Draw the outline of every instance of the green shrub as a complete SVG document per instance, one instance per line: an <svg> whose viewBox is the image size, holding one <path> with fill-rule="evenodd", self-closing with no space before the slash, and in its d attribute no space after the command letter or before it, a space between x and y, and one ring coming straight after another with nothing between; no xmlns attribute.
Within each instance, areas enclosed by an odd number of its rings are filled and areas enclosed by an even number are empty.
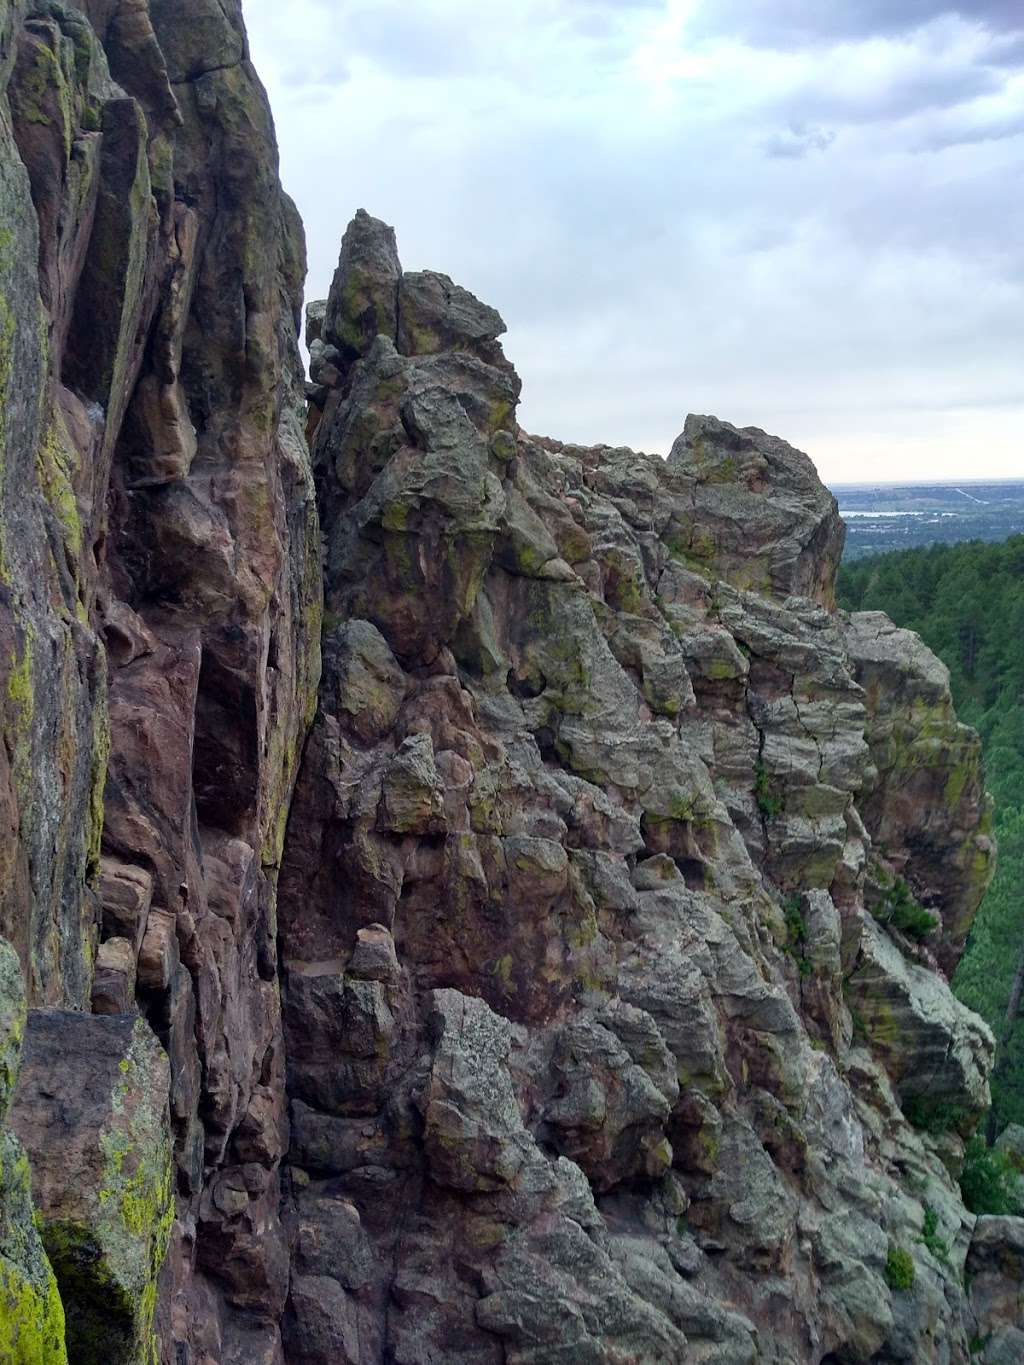
<svg viewBox="0 0 1024 1365"><path fill-rule="evenodd" d="M777 817L782 811L784 807L784 801L777 791L774 783L763 763L758 763L755 776L755 797L758 807L763 815L768 818Z"/></svg>
<svg viewBox="0 0 1024 1365"><path fill-rule="evenodd" d="M918 941L922 940L940 927L941 920L938 915L922 906L912 895L906 882L898 880L890 901L891 922L897 929Z"/></svg>
<svg viewBox="0 0 1024 1365"><path fill-rule="evenodd" d="M793 895L786 898L783 904L783 908L789 943L794 946L806 941L807 934L806 923L800 908L799 896Z"/></svg>
<svg viewBox="0 0 1024 1365"><path fill-rule="evenodd" d="M915 898L905 880L897 877L890 885L886 886L881 901L873 910L874 917L881 922L889 924L916 941L921 941L936 930L942 921L938 915L922 906Z"/></svg>
<svg viewBox="0 0 1024 1365"><path fill-rule="evenodd" d="M926 1204L924 1210L924 1220L922 1234L920 1240L931 1254L938 1260L948 1264L949 1256L949 1246L938 1234L938 1217L936 1211Z"/></svg>
<svg viewBox="0 0 1024 1365"><path fill-rule="evenodd" d="M964 1165L960 1180L961 1193L966 1207L974 1214L1018 1215L1024 1213L1024 1205L1017 1191L1018 1174L1013 1163L1006 1153L988 1147L983 1136L977 1134L967 1142Z"/></svg>
<svg viewBox="0 0 1024 1365"><path fill-rule="evenodd" d="M902 1109L908 1122L917 1129L932 1134L938 1134L957 1130L968 1116L964 1109L948 1102L915 1095L900 1101Z"/></svg>
<svg viewBox="0 0 1024 1365"><path fill-rule="evenodd" d="M787 934L787 941L785 950L794 960L801 977L809 976L813 969L812 964L806 956L802 946L806 942L807 936L806 922L800 908L800 898L794 895L787 898L783 904L783 908Z"/></svg>
<svg viewBox="0 0 1024 1365"><path fill-rule="evenodd" d="M885 1270L887 1282L892 1289L898 1291L907 1291L913 1287L915 1276L915 1267L911 1254L903 1248L890 1244Z"/></svg>

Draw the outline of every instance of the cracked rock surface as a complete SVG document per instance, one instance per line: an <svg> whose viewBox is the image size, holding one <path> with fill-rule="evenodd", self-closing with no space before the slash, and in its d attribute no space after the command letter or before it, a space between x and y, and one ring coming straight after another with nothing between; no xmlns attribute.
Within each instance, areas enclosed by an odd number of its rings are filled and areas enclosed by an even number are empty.
<svg viewBox="0 0 1024 1365"><path fill-rule="evenodd" d="M953 1179L963 1138L917 1130L900 1107L922 1097L949 1108L967 1134L987 1105L992 1035L953 998L941 968L955 962L992 862L976 738L955 721L941 664L883 618L839 617L833 607L843 528L808 459L773 436L691 416L668 461L626 450L576 447L527 435L513 418L520 384L499 348L500 318L440 275L402 273L393 231L361 211L347 230L330 299L309 309L314 358L309 427L326 549L323 682L289 820L278 891L292 1139L286 1163L299 1245L321 1245L333 1226L349 1252L333 1266L304 1252L285 1316L285 1358L306 1361L966 1361L976 1322L960 1276L974 1227ZM931 910L922 944L887 917L885 895L902 880ZM894 1291L885 1270L891 1247L912 1250L914 1286ZM920 1240L928 1209L950 1251L937 1257ZM367 942L377 943L382 969L366 982Z"/></svg>

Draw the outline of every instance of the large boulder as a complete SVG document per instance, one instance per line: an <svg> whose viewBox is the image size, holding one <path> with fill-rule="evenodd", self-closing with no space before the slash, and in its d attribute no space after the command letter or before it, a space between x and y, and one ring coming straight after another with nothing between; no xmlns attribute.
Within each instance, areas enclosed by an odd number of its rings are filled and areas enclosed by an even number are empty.
<svg viewBox="0 0 1024 1365"><path fill-rule="evenodd" d="M669 454L669 467L694 479L694 508L684 552L696 564L739 587L781 596L800 595L834 606L834 582L846 535L834 497L823 487L810 458L781 439L754 428L739 429L715 417L690 415Z"/></svg>
<svg viewBox="0 0 1024 1365"><path fill-rule="evenodd" d="M420 1100L424 1124L424 1146L431 1178L443 1184L467 1191L499 1189L516 1179L531 1143L527 1139L507 1068L511 1041L509 1023L498 1016L481 1000L470 999L451 989L433 993L430 1028L436 1040L429 1081Z"/></svg>
<svg viewBox="0 0 1024 1365"><path fill-rule="evenodd" d="M66 1317L70 1357L84 1365L147 1365L151 1359L158 1278L168 1243L174 1207L168 1103L169 1073L167 1058L146 1022L138 1016L84 1016L66 1011L37 1010L30 1013L21 1072L11 1112L11 1128L28 1153L39 1229L57 1277Z"/></svg>
<svg viewBox="0 0 1024 1365"><path fill-rule="evenodd" d="M860 944L855 963L847 976L845 993L857 1029L863 1032L883 1061L902 1100L926 1123L958 1128L975 1123L991 1102L988 1079L994 1062L995 1040L989 1027L956 999L941 976L905 958L888 933L867 915L860 916Z"/></svg>

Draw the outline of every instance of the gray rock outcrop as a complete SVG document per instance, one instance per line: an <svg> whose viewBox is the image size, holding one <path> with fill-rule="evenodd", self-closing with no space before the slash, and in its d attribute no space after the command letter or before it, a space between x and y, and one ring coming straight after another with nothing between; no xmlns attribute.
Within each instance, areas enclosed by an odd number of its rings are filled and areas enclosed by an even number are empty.
<svg viewBox="0 0 1024 1365"><path fill-rule="evenodd" d="M993 1037L953 996L935 962L954 962L991 867L977 738L956 723L941 667L919 644L833 611L842 526L807 457L764 433L691 417L668 462L631 451L574 447L526 435L513 420L519 384L499 348L500 319L443 278L402 275L392 231L361 212L347 232L330 300L322 306L335 356L313 390L309 428L327 549L325 650L319 705L296 789L279 888L287 1050L295 1136L287 1161L301 1225L358 1229L362 1275L317 1261L287 1309L286 1358L351 1359L444 1360L967 1361L976 1318L960 1279L973 1225L952 1174L987 1103ZM363 979L367 934L387 945L372 1000ZM336 1057L328 1088L302 1056ZM905 1285L890 1265L898 1251L914 1269ZM330 988L334 1011L305 1003ZM917 786L904 790L909 745Z"/></svg>

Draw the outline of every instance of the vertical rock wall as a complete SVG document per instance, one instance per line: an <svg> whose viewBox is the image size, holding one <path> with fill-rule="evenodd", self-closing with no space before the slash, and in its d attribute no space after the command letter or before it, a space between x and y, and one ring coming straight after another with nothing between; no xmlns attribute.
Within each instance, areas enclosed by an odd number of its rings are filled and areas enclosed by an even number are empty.
<svg viewBox="0 0 1024 1365"><path fill-rule="evenodd" d="M305 266L301 224L279 186L271 114L248 57L239 4L91 0L82 6L19 0L3 10L0 133L0 374L3 432L0 628L2 683L0 930L18 952L32 1014L12 1123L32 1156L42 1233L76 1322L72 1359L141 1360L157 1332L164 1359L275 1359L278 1317L287 1291L287 1253L280 1229L278 1165L286 1140L274 904L285 817L319 673L319 538L306 446L296 333ZM139 1058L134 1086L151 1092L121 1153L119 1100L104 1076L135 1076L125 1048L140 1026L163 1043L171 1068ZM67 1144L82 1148L82 1172L70 1209L44 1172ZM59 1066L73 1055L86 1093L80 1110L51 1112L41 1098L75 1083ZM125 1330L91 1331L80 1306L114 1294ZM101 1167L117 1157L130 1188L127 1202L103 1192ZM150 1179L146 1142L174 1150L167 1180Z"/></svg>

